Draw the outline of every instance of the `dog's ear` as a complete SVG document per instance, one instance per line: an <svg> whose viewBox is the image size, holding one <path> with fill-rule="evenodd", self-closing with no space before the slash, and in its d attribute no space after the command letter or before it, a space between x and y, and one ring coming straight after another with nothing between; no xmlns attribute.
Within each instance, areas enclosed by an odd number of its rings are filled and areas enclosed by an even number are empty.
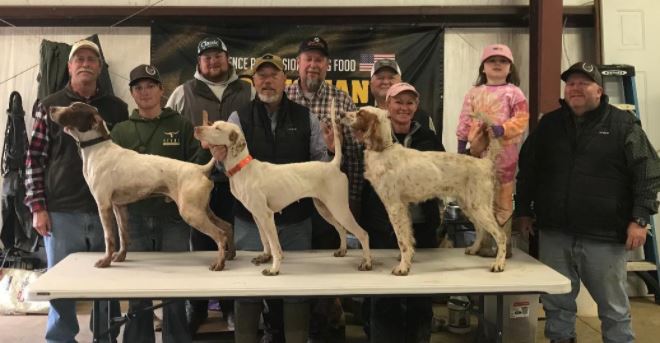
<svg viewBox="0 0 660 343"><path fill-rule="evenodd" d="M233 146L233 143L234 145L239 136L238 132L237 132L234 130L232 130L229 136L229 139Z"/></svg>
<svg viewBox="0 0 660 343"><path fill-rule="evenodd" d="M229 139L231 143L229 148L231 153L232 157L236 157L237 156L245 149L247 145L245 140L240 133L235 130L232 130L229 136Z"/></svg>
<svg viewBox="0 0 660 343"><path fill-rule="evenodd" d="M95 114L93 118L93 123L92 128L93 128L97 131L103 136L105 137L109 137L109 131L104 120L103 119L99 114Z"/></svg>
<svg viewBox="0 0 660 343"><path fill-rule="evenodd" d="M365 110L360 110L361 117L364 122L365 130L364 136L365 138L365 143L370 150L379 151L384 150L385 146L385 142L381 134L381 126L382 124L379 119L377 114L373 112Z"/></svg>

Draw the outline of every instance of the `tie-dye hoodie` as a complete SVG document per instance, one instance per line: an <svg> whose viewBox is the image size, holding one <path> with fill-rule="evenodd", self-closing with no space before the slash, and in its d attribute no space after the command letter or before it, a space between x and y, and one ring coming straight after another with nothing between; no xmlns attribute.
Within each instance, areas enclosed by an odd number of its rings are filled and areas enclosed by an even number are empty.
<svg viewBox="0 0 660 343"><path fill-rule="evenodd" d="M470 132L480 127L481 121L473 117L474 113L480 111L485 113L491 122L490 125L501 125L504 129L502 140L503 149L497 159L497 167L498 180L502 185L513 181L517 165L519 144L522 140L522 136L528 127L529 114L527 100L521 89L512 84L495 86L483 85L472 87L465 96L459 119L457 131L457 137L459 141L469 141ZM475 108L484 105L485 99L496 100L497 103L485 104L488 108Z"/></svg>

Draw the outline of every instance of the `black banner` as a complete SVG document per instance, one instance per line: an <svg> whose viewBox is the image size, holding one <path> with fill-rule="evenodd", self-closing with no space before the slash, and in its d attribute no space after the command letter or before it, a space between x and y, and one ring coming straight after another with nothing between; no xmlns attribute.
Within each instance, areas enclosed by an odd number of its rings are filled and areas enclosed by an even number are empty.
<svg viewBox="0 0 660 343"><path fill-rule="evenodd" d="M269 24L260 25L202 26L162 23L154 23L152 27L151 62L159 68L167 95L180 84L193 77L196 63L196 46L201 39L210 35L219 36L228 47L231 64L238 70L250 69L256 58L266 53L273 53L283 57L289 82L297 78L297 67L296 58L300 41L314 35L320 35L328 42L330 53L330 62L326 80L348 92L358 107L374 103L369 90L371 65L380 58L395 58L402 70L402 79L414 85L420 93L420 107L432 115L438 134L442 133L443 57L443 29L434 27L417 27L389 25L332 25L328 26Z"/></svg>

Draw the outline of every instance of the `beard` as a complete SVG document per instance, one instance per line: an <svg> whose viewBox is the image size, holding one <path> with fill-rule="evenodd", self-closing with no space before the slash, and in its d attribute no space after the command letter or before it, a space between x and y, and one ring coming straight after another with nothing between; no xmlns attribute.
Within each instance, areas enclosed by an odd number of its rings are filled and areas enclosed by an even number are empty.
<svg viewBox="0 0 660 343"><path fill-rule="evenodd" d="M305 85L309 91L314 92L318 91L323 81L324 80L318 79L316 79L306 78L304 82L305 82Z"/></svg>
<svg viewBox="0 0 660 343"><path fill-rule="evenodd" d="M259 98L262 102L270 104L279 102L280 101L282 97L282 93L275 94L269 95L258 93L258 96Z"/></svg>

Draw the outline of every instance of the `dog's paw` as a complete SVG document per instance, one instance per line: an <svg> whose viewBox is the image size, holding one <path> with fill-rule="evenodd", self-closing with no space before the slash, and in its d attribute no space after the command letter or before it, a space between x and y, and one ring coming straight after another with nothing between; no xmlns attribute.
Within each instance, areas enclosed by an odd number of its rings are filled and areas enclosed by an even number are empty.
<svg viewBox="0 0 660 343"><path fill-rule="evenodd" d="M269 269L265 269L262 271L262 275L267 276L276 276L280 273L279 272L278 270L272 271Z"/></svg>
<svg viewBox="0 0 660 343"><path fill-rule="evenodd" d="M223 261L216 261L210 265L209 270L214 271L219 271L223 270L225 266L225 262Z"/></svg>
<svg viewBox="0 0 660 343"><path fill-rule="evenodd" d="M371 261L367 261L366 259L362 259L364 260L359 264L358 269L360 271L367 271L372 270L372 265Z"/></svg>
<svg viewBox="0 0 660 343"><path fill-rule="evenodd" d="M333 255L335 256L333 257L344 257L347 253L347 249L339 249L335 251Z"/></svg>
<svg viewBox="0 0 660 343"><path fill-rule="evenodd" d="M111 263L111 258L107 257L105 258L100 259L95 263L95 267L100 268L105 268L110 267Z"/></svg>
<svg viewBox="0 0 660 343"><path fill-rule="evenodd" d="M125 251L121 251L114 253L112 259L113 262L123 262L125 261L127 252Z"/></svg>
<svg viewBox="0 0 660 343"><path fill-rule="evenodd" d="M491 266L491 272L503 272L504 270L504 263L498 262L494 262Z"/></svg>
<svg viewBox="0 0 660 343"><path fill-rule="evenodd" d="M409 271L409 268L405 268L400 266L401 265L397 265L392 271L392 274L398 276L404 276L408 275Z"/></svg>
<svg viewBox="0 0 660 343"><path fill-rule="evenodd" d="M252 263L256 265L260 265L260 264L269 262L272 258L272 255L268 254L261 254L251 260Z"/></svg>
<svg viewBox="0 0 660 343"><path fill-rule="evenodd" d="M472 246L465 249L465 254L471 255L475 255L477 254L479 249L474 249Z"/></svg>

